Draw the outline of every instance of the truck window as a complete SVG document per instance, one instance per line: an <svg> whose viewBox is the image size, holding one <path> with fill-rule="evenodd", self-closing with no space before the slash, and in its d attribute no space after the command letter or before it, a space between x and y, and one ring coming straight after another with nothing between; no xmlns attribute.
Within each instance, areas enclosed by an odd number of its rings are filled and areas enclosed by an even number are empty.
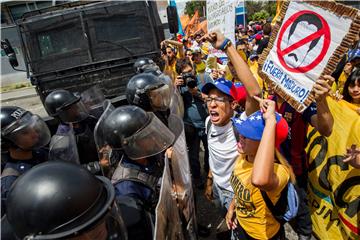
<svg viewBox="0 0 360 240"><path fill-rule="evenodd" d="M41 56L44 57L55 54L60 54L65 53L76 50L81 49L81 41L78 40L82 38L82 32L71 25L64 26L63 27L44 32L37 34L40 51Z"/></svg>
<svg viewBox="0 0 360 240"><path fill-rule="evenodd" d="M133 38L139 37L139 31L136 24L136 19L135 15L120 15L118 16L114 16L110 18L104 18L96 19L95 24L95 30L96 38L98 42L109 41L114 43L125 40Z"/></svg>

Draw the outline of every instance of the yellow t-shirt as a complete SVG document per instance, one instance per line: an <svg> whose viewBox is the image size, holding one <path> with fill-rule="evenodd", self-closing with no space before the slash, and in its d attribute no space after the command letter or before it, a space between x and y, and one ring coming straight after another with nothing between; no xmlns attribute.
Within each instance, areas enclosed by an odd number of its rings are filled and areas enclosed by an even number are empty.
<svg viewBox="0 0 360 240"><path fill-rule="evenodd" d="M266 82L259 76L258 71L258 62L256 61L252 61L248 60L248 65L250 69L250 70L253 74L257 81L260 87L263 91L264 95L264 98L267 98L268 96L268 87Z"/></svg>
<svg viewBox="0 0 360 240"><path fill-rule="evenodd" d="M176 61L177 63L176 59L174 62L173 60L173 63L165 67L164 70L165 71L171 72L171 76L172 74L171 78L174 79L175 79L177 75L176 68Z"/></svg>
<svg viewBox="0 0 360 240"><path fill-rule="evenodd" d="M337 90L339 90L340 94L343 94L343 91L344 85L348 77L348 75L343 71L340 76L338 80Z"/></svg>
<svg viewBox="0 0 360 240"><path fill-rule="evenodd" d="M235 194L235 207L237 219L242 228L246 231L247 234L256 239L268 239L273 237L280 229L280 225L273 216L271 212L267 207L265 202L262 197L260 189L251 184L251 180L253 164L245 160L244 156L240 155L237 160L232 174L230 180L230 182ZM280 164L275 163L274 170L279 179L279 186L273 191L266 193L275 205L279 198L280 198L281 192L288 182L290 177L289 173L286 167Z"/></svg>
<svg viewBox="0 0 360 240"><path fill-rule="evenodd" d="M204 61L200 61L202 62L198 64L195 64L196 68L196 72L199 73L204 73L206 68L206 63Z"/></svg>

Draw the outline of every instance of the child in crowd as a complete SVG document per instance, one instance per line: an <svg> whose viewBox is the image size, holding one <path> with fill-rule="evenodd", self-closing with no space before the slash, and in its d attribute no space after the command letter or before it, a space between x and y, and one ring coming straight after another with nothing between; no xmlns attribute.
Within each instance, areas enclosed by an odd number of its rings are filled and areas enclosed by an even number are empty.
<svg viewBox="0 0 360 240"><path fill-rule="evenodd" d="M245 121L234 117L233 122L240 135L240 139L238 143L238 150L240 155L236 162L235 167L230 180L235 196L231 203L226 216L227 227L234 230L234 237L237 239L282 239L284 236L284 230L282 225L276 220L267 206L260 192L264 190L274 204L278 201L282 191L289 181L295 182L295 176L290 166L285 159L276 149L287 137L288 133L288 126L286 121L280 115L275 112L275 102L270 100L262 100L255 96L260 103L260 110L251 115Z"/></svg>

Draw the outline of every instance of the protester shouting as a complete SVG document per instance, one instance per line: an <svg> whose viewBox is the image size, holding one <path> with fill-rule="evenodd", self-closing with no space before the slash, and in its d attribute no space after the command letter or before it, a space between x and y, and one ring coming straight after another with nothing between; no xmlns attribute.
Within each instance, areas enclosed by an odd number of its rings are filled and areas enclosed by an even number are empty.
<svg viewBox="0 0 360 240"><path fill-rule="evenodd" d="M233 83L224 79L219 79L213 83L208 83L202 88L202 92L207 95L206 101L210 117L206 121L207 134L209 150L209 161L210 169L207 180L205 194L210 201L215 197L220 201L222 207L228 208L233 196L233 192L229 181L234 165L235 161L238 156L236 148L237 142L233 127L231 122L231 118L234 114L234 110L237 105L232 94L235 90ZM211 42L214 48L224 51L234 66L237 75L239 79L243 84L247 92L245 115L249 115L259 109L259 104L251 97L261 95L261 90L256 80L247 65L235 49L230 40L225 38L223 34L216 32L212 32L202 38Z"/></svg>

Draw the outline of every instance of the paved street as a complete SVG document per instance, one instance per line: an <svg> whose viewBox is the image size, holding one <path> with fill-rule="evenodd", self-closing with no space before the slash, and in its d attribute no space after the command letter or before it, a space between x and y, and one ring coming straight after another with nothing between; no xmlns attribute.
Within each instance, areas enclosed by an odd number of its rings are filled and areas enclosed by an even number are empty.
<svg viewBox="0 0 360 240"><path fill-rule="evenodd" d="M48 116L34 88L26 88L22 89L18 89L4 93L0 94L1 101L1 105L4 106L8 106L15 105L23 108L41 116L42 117Z"/></svg>

